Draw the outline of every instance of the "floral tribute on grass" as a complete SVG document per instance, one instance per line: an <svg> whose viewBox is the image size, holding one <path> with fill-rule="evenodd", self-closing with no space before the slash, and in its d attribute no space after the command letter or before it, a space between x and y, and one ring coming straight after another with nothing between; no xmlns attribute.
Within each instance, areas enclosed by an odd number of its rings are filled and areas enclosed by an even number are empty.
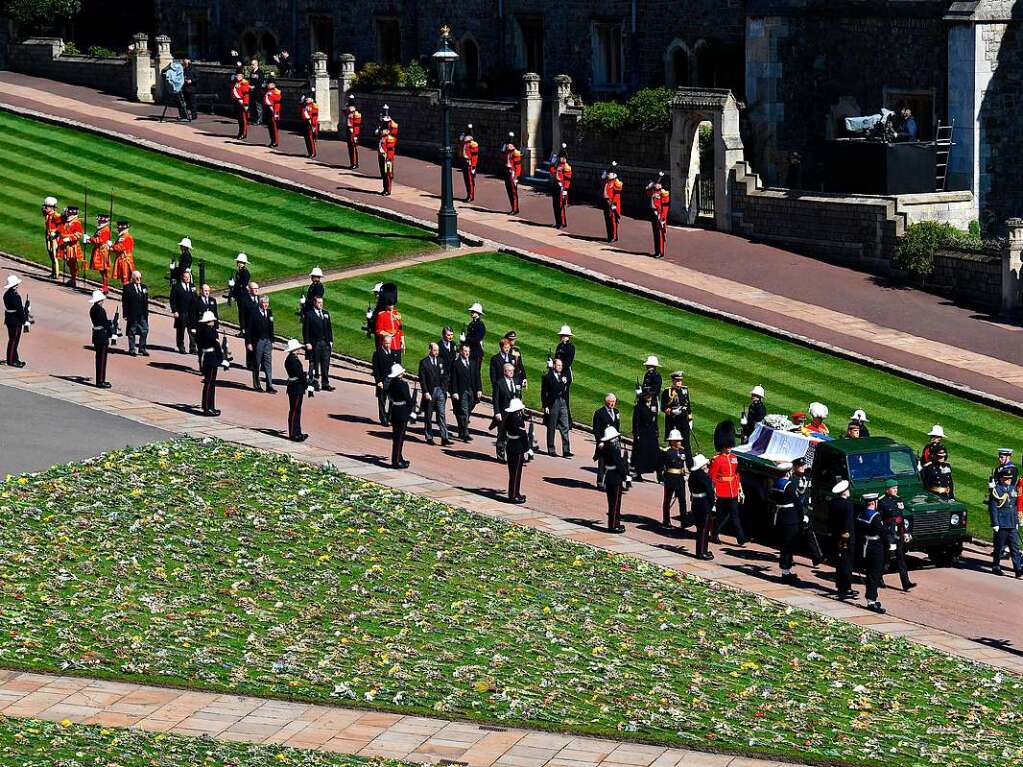
<svg viewBox="0 0 1023 767"><path fill-rule="evenodd" d="M0 488L0 666L67 672L456 717L820 762L890 765L982 765L1023 761L1022 679L908 643L649 565L273 455L211 441L180 440L128 450L6 481Z"/></svg>
<svg viewBox="0 0 1023 767"><path fill-rule="evenodd" d="M91 766L114 767L404 767L402 762L296 749L279 746L249 745L125 729L78 725L66 721L58 723L34 719L11 719L0 716L0 762L7 767L81 767Z"/></svg>

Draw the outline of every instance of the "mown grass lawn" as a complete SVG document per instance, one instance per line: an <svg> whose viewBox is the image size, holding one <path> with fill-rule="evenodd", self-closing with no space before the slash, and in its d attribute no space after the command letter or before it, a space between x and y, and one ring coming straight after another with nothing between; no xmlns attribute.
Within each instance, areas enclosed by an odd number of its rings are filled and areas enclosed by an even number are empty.
<svg viewBox="0 0 1023 767"><path fill-rule="evenodd" d="M788 414L818 399L830 407L832 432L842 434L853 410L866 409L872 434L892 437L920 450L933 423L945 426L959 497L970 505L972 532L990 538L986 509L982 508L989 474L999 446L1020 448L1021 418L854 363L727 323L628 294L560 271L501 254L485 254L432 262L330 283L326 290L327 308L332 312L337 351L368 359L373 346L360 329L373 284L388 279L399 284L399 307L406 322L409 368L415 370L428 342L437 339L443 324L450 324L458 335L468 318L465 309L475 300L483 302L488 335L484 346L487 357L497 351L497 341L508 329L516 329L531 381L526 402L538 408L540 378L562 322L572 326L577 347L573 401L575 419L587 422L607 391L617 392L629 425L636 381L648 353L659 356L666 385L674 369L684 370L693 399L698 447L712 455L712 429L723 418L737 419L754 384L766 387L768 412ZM273 294L280 334L300 334L294 311L301 289Z"/></svg>
<svg viewBox="0 0 1023 767"><path fill-rule="evenodd" d="M83 209L85 185L89 188L88 232L94 231L95 215L110 210L110 192L114 192L114 217L131 221L136 242L136 262L155 294L167 295L167 265L178 256L180 238L188 235L193 241L195 259L206 259L208 282L224 286L233 271L236 254L246 251L255 280L266 280L307 273L312 266L335 268L391 259L434 247L432 235L426 231L196 165L80 131L46 124L0 111L0 164L4 169L4 183L0 187L0 249L48 265L43 243L40 207L45 196L57 196L60 206L75 204Z"/></svg>
<svg viewBox="0 0 1023 767"><path fill-rule="evenodd" d="M915 645L617 556L275 456L214 442L178 441L152 445L7 481L0 489L0 666L62 671L399 710L794 758L887 766L1008 764L1023 758L1023 719L1018 706L1023 680Z"/></svg>
<svg viewBox="0 0 1023 767"><path fill-rule="evenodd" d="M89 765L108 767L283 767L401 767L401 762L282 747L244 744L126 729L50 722L36 719L13 719L0 716L0 762L7 767L75 767Z"/></svg>

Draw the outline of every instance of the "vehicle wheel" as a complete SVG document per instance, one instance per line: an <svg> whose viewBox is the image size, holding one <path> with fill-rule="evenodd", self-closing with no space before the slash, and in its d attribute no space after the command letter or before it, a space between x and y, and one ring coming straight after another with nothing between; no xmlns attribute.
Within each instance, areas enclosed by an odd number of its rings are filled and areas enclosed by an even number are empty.
<svg viewBox="0 0 1023 767"><path fill-rule="evenodd" d="M938 567L949 567L954 565L962 555L963 548L961 543L957 543L944 546L928 549L928 555L933 564Z"/></svg>

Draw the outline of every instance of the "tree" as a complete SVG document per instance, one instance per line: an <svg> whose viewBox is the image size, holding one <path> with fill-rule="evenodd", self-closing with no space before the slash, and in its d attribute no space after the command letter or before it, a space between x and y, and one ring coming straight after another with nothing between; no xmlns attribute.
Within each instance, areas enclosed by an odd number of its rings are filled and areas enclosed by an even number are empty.
<svg viewBox="0 0 1023 767"><path fill-rule="evenodd" d="M0 9L23 29L46 28L51 28L62 25L81 11L82 0L4 0L0 5Z"/></svg>

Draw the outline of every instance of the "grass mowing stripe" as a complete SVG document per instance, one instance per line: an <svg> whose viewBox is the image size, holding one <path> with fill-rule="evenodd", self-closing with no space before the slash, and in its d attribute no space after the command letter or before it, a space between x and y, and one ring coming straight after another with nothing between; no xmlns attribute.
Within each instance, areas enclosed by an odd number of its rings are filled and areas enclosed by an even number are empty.
<svg viewBox="0 0 1023 767"><path fill-rule="evenodd" d="M38 206L43 196L56 193L63 203L83 203L82 194L87 179L98 211L106 209L110 188L117 189L115 216L131 220L138 248L136 260L155 294L166 295L164 279L168 262L177 256L177 240L185 233L196 243L196 257L207 262L207 281L222 286L233 271L234 255L243 250L253 255L253 276L259 282L307 273L314 264L331 269L399 257L433 247L432 234L313 198L267 186L220 171L208 169L84 133L4 114L0 116L0 139L0 161L10 170L11 182L0 193L6 221L17 215L10 232L0 233L0 247L44 264L48 262L42 243Z"/></svg>
<svg viewBox="0 0 1023 767"><path fill-rule="evenodd" d="M1013 444L1022 424L1019 418L883 372L735 325L614 290L582 278L505 255L487 253L374 273L327 284L327 307L333 312L338 350L368 359L372 344L357 330L374 282L393 279L400 285L400 309L405 317L411 370L444 324L453 324L457 334L467 318L466 307L480 299L487 311L487 357L496 350L496 341L507 329L517 329L533 385L525 392L528 404L539 406L539 383L548 349L554 346L557 327L564 321L574 328L578 350L573 404L576 418L585 422L608 390L620 393L626 423L630 423L633 384L647 352L660 353L666 379L673 366L684 368L693 395L697 435L704 451L712 450L711 433L718 419L737 418L755 382L767 387L769 412L789 413L817 399L829 405L836 433L844 432L844 417L860 406L870 414L872 433L887 435L918 449L932 423L942 423L948 432L959 497L971 507L971 530L989 538L983 502L987 478L997 447ZM301 290L276 293L274 300L291 308ZM278 322L282 333L299 332L289 313Z"/></svg>

